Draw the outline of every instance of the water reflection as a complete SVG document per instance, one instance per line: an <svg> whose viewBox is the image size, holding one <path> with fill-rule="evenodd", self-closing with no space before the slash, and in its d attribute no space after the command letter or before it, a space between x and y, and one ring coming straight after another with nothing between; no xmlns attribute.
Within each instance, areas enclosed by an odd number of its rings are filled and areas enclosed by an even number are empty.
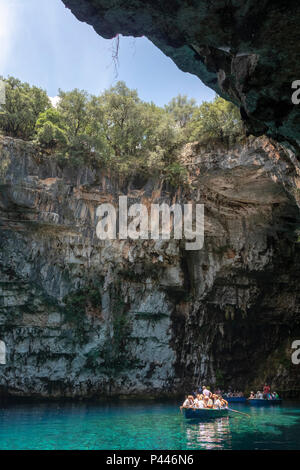
<svg viewBox="0 0 300 470"><path fill-rule="evenodd" d="M231 448L232 441L229 421L229 417L225 417L218 419L214 420L205 422L200 422L188 423L186 428L187 444L188 448L190 447L194 448L197 447L200 449L223 449L226 445L226 448Z"/></svg>

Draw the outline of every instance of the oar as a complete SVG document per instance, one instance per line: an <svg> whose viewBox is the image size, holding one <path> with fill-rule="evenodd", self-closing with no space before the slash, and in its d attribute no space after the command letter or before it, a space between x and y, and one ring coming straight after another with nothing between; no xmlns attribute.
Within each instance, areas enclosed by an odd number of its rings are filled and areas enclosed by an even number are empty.
<svg viewBox="0 0 300 470"><path fill-rule="evenodd" d="M235 410L234 410L230 408L227 409L230 410L230 411L238 413L246 416L250 418L251 416L248 414Z"/></svg>

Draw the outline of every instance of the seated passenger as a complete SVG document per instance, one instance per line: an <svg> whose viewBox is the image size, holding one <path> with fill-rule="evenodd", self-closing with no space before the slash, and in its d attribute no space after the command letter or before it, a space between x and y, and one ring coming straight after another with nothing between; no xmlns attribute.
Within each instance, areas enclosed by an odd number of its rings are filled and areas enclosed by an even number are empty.
<svg viewBox="0 0 300 470"><path fill-rule="evenodd" d="M212 409L213 407L213 403L212 399L206 396L204 396L204 408Z"/></svg>
<svg viewBox="0 0 300 470"><path fill-rule="evenodd" d="M192 395L188 395L185 400L183 404L180 408L180 409L185 408L190 408L194 406L194 399Z"/></svg>
<svg viewBox="0 0 300 470"><path fill-rule="evenodd" d="M203 395L199 394L198 393L197 397L194 402L195 406L195 408L201 409L205 407L204 406Z"/></svg>
<svg viewBox="0 0 300 470"><path fill-rule="evenodd" d="M199 396L201 395L197 394L195 396L194 403L194 407L197 408L198 406Z"/></svg>
<svg viewBox="0 0 300 470"><path fill-rule="evenodd" d="M213 402L214 403L217 398L217 394L213 393L211 397L211 398Z"/></svg>
<svg viewBox="0 0 300 470"><path fill-rule="evenodd" d="M249 398L250 399L255 399L255 395L253 391L251 391Z"/></svg>
<svg viewBox="0 0 300 470"><path fill-rule="evenodd" d="M214 402L214 408L219 409L222 407L221 397L219 396L217 396L216 400Z"/></svg>
<svg viewBox="0 0 300 470"><path fill-rule="evenodd" d="M228 403L225 399L221 397L221 408L228 408Z"/></svg>

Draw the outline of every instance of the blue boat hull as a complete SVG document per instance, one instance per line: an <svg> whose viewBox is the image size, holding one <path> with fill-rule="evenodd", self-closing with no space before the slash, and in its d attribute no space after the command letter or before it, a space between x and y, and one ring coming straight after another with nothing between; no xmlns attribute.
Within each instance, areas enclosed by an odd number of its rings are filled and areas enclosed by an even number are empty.
<svg viewBox="0 0 300 470"><path fill-rule="evenodd" d="M224 417L228 416L228 409L215 410L213 409L199 409L185 408L183 409L185 417L185 418L189 419L198 420L204 421L212 419Z"/></svg>
<svg viewBox="0 0 300 470"><path fill-rule="evenodd" d="M225 400L229 402L227 403L246 403L247 399L246 397L224 397Z"/></svg>
<svg viewBox="0 0 300 470"><path fill-rule="evenodd" d="M282 399L266 400L268 399L248 399L248 404L249 402L250 406L270 406L279 405L282 403Z"/></svg>

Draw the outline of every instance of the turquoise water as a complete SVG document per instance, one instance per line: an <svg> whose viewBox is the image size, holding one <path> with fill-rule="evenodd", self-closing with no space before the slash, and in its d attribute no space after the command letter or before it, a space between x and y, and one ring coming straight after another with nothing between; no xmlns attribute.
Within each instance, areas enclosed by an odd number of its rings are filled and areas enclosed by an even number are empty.
<svg viewBox="0 0 300 470"><path fill-rule="evenodd" d="M122 450L131 449L171 450L218 449L300 449L300 402L284 402L281 406L269 408L253 408L236 403L233 408L251 414L250 419L237 414L204 423L192 423L185 420L175 403L118 403L98 403L28 404L0 405L0 449L40 449L44 450L65 449L73 450L106 449Z"/></svg>

